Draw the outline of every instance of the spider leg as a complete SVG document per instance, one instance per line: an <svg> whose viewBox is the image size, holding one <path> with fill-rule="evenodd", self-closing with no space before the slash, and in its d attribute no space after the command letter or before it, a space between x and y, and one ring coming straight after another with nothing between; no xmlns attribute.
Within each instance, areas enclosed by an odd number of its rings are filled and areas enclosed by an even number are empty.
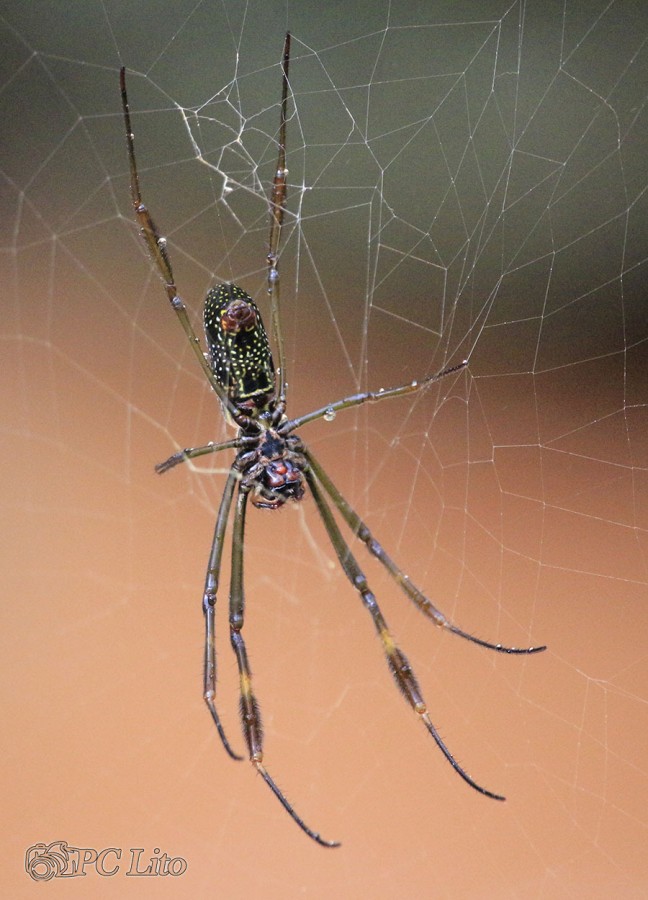
<svg viewBox="0 0 648 900"><path fill-rule="evenodd" d="M383 646L389 667L399 688L413 709L422 721L446 759L460 776L475 790L491 798L502 801L506 798L479 785L459 764L441 738L430 718L425 701L411 666L407 658L397 645L390 631L364 574L343 537L327 502L320 488L318 477L314 469L305 468L305 475L330 540L342 567L350 582L360 595L363 603L371 616Z"/></svg>
<svg viewBox="0 0 648 900"><path fill-rule="evenodd" d="M251 762L287 812L300 828L312 839L322 846L331 847L339 846L339 842L327 841L311 829L297 813L273 779L263 764L263 739L260 710L252 686L252 678L245 644L242 633L244 618L243 558L245 518L249 487L241 483L238 492L234 518L232 542L232 566L230 590L230 638L237 660L240 679L241 711L242 726Z"/></svg>
<svg viewBox="0 0 648 900"><path fill-rule="evenodd" d="M240 426L245 426L250 420L239 411L235 407L213 372L190 320L184 303L178 293L166 244L142 199L137 167L126 86L125 66L120 69L120 85L123 115L125 124L130 173L131 200L142 235L162 279L168 299L212 388L234 420Z"/></svg>
<svg viewBox="0 0 648 900"><path fill-rule="evenodd" d="M177 452L161 463L155 465L155 471L159 474L164 473L175 466L188 460L212 453L227 449L239 449L244 445L245 437L218 443L210 442L209 444L194 448L186 448Z"/></svg>
<svg viewBox="0 0 648 900"><path fill-rule="evenodd" d="M286 164L286 129L289 85L290 32L286 32L282 62L282 95L280 107L280 123L278 145L278 156L270 202L270 228L267 259L267 289L271 302L271 322L278 363L277 370L278 385L277 398L279 409L283 413L286 397L285 370L285 355L283 339L280 323L280 280L278 260L287 191L286 184L287 169Z"/></svg>
<svg viewBox="0 0 648 900"><path fill-rule="evenodd" d="M286 421L281 428L281 433L287 434L311 422L324 417L332 417L339 411L367 403L377 402L383 399L396 397L417 392L455 372L460 371L468 365L468 359L420 380L396 387L354 394L312 412L291 420Z"/></svg>
<svg viewBox="0 0 648 900"><path fill-rule="evenodd" d="M479 645L498 652L513 654L529 654L544 651L547 646L537 646L526 648L510 647L486 641L460 629L448 620L445 616L423 593L396 564L373 536L368 527L346 500L336 487L323 468L315 459L310 451L304 447L302 451L318 480L355 535L364 543L370 553L382 564L406 595L414 602L416 606L438 626L445 628L455 634Z"/></svg>
<svg viewBox="0 0 648 900"><path fill-rule="evenodd" d="M243 757L234 752L226 736L215 705L216 687L215 612L225 534L233 497L234 489L239 476L238 471L232 465L225 485L216 522L205 581L203 600L203 608L205 619L204 691L203 696L227 753L235 760L242 760Z"/></svg>

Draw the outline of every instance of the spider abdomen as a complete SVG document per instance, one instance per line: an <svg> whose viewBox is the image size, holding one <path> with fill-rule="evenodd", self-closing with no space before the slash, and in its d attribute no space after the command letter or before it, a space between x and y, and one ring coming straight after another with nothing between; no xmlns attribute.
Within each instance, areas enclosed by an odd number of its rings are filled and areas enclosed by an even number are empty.
<svg viewBox="0 0 648 900"><path fill-rule="evenodd" d="M239 408L262 409L274 393L275 383L274 365L267 336L258 307L247 293L234 284L221 284L209 291L205 300L204 311L204 327L209 350L210 364L215 376L230 398Z"/></svg>

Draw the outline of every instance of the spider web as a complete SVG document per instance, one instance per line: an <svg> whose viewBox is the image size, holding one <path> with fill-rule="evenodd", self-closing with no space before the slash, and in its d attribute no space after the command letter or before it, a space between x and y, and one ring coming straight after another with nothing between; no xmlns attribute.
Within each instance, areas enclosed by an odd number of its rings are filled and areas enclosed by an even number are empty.
<svg viewBox="0 0 648 900"><path fill-rule="evenodd" d="M648 888L646 740L647 412L645 303L648 14L633 2L378 2L351 4L223 2L39 4L3 3L2 148L3 381L4 521L5 804L12 818L1 869L9 896L27 895L24 850L38 841L163 852L188 860L185 875L156 879L155 889L179 896L521 896L643 896ZM358 390L406 383L468 358L470 367L421 393L312 423L301 434L351 503L406 572L456 624L480 636L516 646L547 643L548 653L528 658L501 657L433 629L362 549L356 550L387 619L419 677L433 720L458 759L479 782L508 796L507 804L492 803L461 784L397 694L360 601L339 570L311 501L275 514L252 511L246 543L246 636L265 725L267 766L308 823L344 846L329 853L309 844L250 770L225 757L201 702L202 580L228 456L156 476L152 467L177 449L230 435L165 299L132 220L117 68L126 64L143 195L168 242L178 286L197 323L205 291L217 280L235 280L266 308L264 275L268 188L275 169L282 40L287 27L293 34L288 160L290 188L281 264L290 412L297 415ZM226 589L220 607L219 706L229 737L240 751L236 666L227 643ZM90 895L123 895L124 871L108 878L88 873ZM148 881L132 878L129 887L147 897Z"/></svg>

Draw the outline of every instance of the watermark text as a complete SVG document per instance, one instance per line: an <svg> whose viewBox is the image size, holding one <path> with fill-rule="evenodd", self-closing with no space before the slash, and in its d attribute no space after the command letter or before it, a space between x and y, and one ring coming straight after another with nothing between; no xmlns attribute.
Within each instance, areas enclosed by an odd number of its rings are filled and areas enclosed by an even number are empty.
<svg viewBox="0 0 648 900"><path fill-rule="evenodd" d="M38 842L27 849L25 855L25 870L32 879L38 881L48 881L54 878L86 877L90 874L105 877L110 877L120 874L130 877L179 877L187 871L187 861L181 856L171 856L157 848L151 853L143 848L133 848L125 849L114 847L100 849L76 847L59 840L47 844Z"/></svg>

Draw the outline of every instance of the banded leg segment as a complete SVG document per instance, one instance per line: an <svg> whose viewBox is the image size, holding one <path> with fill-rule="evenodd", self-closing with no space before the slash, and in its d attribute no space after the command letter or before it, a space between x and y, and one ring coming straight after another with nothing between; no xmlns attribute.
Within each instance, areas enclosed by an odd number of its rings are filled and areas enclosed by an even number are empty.
<svg viewBox="0 0 648 900"><path fill-rule="evenodd" d="M460 629L451 622L445 616L409 578L391 558L377 541L368 527L346 500L309 450L305 446L302 452L307 459L315 476L353 532L365 545L368 550L384 567L407 596L413 601L417 608L436 624L469 641L495 651L510 654L531 654L545 650L547 646L538 646L526 648L509 647L484 640Z"/></svg>
<svg viewBox="0 0 648 900"><path fill-rule="evenodd" d="M397 645L390 631L364 574L343 537L327 502L320 488L318 478L313 469L305 469L305 475L332 545L343 569L349 580L360 596L365 607L371 616L385 653L389 667L399 688L414 711L420 718L447 760L461 777L478 792L497 800L504 800L505 798L481 786L460 766L443 741L430 718L426 704L412 668L407 658Z"/></svg>
<svg viewBox="0 0 648 900"><path fill-rule="evenodd" d="M142 198L137 167L126 84L126 75L125 66L120 69L120 86L130 171L131 200L141 233L163 282L168 299L179 321L197 359L212 388L221 401L224 407L238 425L244 428L250 425L250 418L241 413L234 405L216 377L201 346L200 341L190 321L185 304L178 293L166 244Z"/></svg>
<svg viewBox="0 0 648 900"><path fill-rule="evenodd" d="M230 512L234 489L238 478L238 473L232 466L225 486L218 513L206 575L203 599L203 610L205 618L204 692L203 696L227 753L235 760L242 760L243 757L234 752L226 736L215 705L216 683L215 614L225 533Z"/></svg>
<svg viewBox="0 0 648 900"><path fill-rule="evenodd" d="M286 396L285 363L285 354L283 336L280 325L280 287L279 254L287 192L286 176L288 171L286 167L286 129L288 104L290 49L291 35L287 32L285 38L282 61L282 95L280 107L280 123L278 145L278 156L270 201L270 228L268 244L267 265L267 290L271 300L271 317L272 331L277 353L277 372L278 382L277 401L278 413L282 414L285 408Z"/></svg>
<svg viewBox="0 0 648 900"><path fill-rule="evenodd" d="M253 690L251 671L242 631L244 622L245 601L244 597L243 558L245 518L249 488L241 484L238 491L234 520L232 542L232 562L230 592L230 639L236 657L239 670L242 726L248 750L250 760L265 782L294 821L308 836L322 846L331 847L339 846L339 842L327 841L309 827L291 805L263 764L263 739L260 709Z"/></svg>

